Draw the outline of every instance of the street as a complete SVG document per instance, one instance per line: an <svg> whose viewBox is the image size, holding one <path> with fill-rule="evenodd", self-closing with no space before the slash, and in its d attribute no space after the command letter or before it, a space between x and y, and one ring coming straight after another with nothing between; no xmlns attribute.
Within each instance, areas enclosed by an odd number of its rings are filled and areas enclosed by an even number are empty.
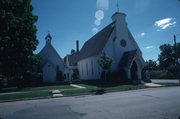
<svg viewBox="0 0 180 119"><path fill-rule="evenodd" d="M180 116L180 87L165 87L161 88L152 88L129 91L119 92L106 93L102 95L86 95L70 97L66 97L46 99L36 100L20 101L12 102L0 103L0 118L3 119L178 119Z"/></svg>

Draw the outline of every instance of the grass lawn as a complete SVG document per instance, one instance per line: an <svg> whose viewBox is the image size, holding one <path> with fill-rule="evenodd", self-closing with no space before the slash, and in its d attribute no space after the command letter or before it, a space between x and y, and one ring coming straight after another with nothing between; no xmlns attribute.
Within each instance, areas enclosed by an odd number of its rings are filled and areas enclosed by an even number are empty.
<svg viewBox="0 0 180 119"><path fill-rule="evenodd" d="M36 91L47 90L51 90L60 89L58 90L65 89L70 89L75 88L69 85L58 85L56 86L49 86L37 87L33 87L29 88L31 87L25 88L21 91Z"/></svg>
<svg viewBox="0 0 180 119"><path fill-rule="evenodd" d="M143 85L137 85L139 86L135 85L122 85L110 87L101 87L93 86L85 84L77 84L84 87L86 87L85 89L69 90L65 90L61 93L64 95L68 95L81 94L86 94L91 93L98 94L98 91L100 94L102 90L102 94L104 92L115 91L119 91L134 90L136 89L149 88Z"/></svg>
<svg viewBox="0 0 180 119"><path fill-rule="evenodd" d="M30 87L24 88L20 90L16 90L18 89L15 87L7 88L3 88L0 93L11 92L20 92L35 91L49 90L62 89L69 89L74 88L69 85L58 85L56 86L48 86L34 87Z"/></svg>
<svg viewBox="0 0 180 119"><path fill-rule="evenodd" d="M19 99L34 98L44 97L51 96L51 95L50 91L34 91L30 92L19 93L11 94L2 94L4 95L0 94L0 101L11 100Z"/></svg>
<svg viewBox="0 0 180 119"><path fill-rule="evenodd" d="M69 85L60 85L58 86L51 86L35 87L30 87L24 88L20 90L18 90L17 92L16 87L4 89L0 92L6 92L3 94L4 93L0 93L0 101L9 100L21 99L30 98L35 98L48 97L52 96L51 90L55 90L56 89L60 90L73 89L77 89Z"/></svg>

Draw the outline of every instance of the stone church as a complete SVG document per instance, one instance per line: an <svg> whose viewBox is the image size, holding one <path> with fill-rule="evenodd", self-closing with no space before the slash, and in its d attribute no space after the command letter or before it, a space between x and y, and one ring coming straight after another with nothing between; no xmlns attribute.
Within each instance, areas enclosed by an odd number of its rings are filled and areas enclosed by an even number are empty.
<svg viewBox="0 0 180 119"><path fill-rule="evenodd" d="M128 79L132 79L137 76L137 80L141 80L141 74L143 67L144 69L145 64L144 60L142 56L142 53L131 33L128 27L126 20L126 14L118 12L117 12L112 15L112 22L103 29L96 34L91 38L85 42L80 51L79 48L79 41L76 42L76 48L77 46L76 52L66 56L63 61L62 59L57 53L50 43L51 42L47 39L51 39L51 37L47 36L46 41L47 42L45 47L41 50L40 55L47 58L43 58L44 60L43 75L45 79L45 81L52 80L54 81L54 77L52 77L52 73L55 77L55 67L58 65L60 69L64 74L66 80L72 80L73 74L77 74L79 79L84 80L95 80L100 79L100 78L102 71L101 67L99 66L98 61L100 57L103 52L109 57L112 59L112 62L110 71L113 72L123 69L126 73Z"/></svg>

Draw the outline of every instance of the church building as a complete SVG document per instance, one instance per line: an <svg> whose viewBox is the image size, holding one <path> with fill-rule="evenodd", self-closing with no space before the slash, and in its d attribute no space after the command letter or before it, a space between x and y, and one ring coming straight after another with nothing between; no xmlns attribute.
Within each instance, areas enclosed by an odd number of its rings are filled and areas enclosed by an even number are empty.
<svg viewBox="0 0 180 119"><path fill-rule="evenodd" d="M40 67L41 71L42 69L43 77L43 81L46 82L54 82L58 80L57 77L58 79L58 72L60 73L61 77L65 75L63 74L67 72L70 74L72 71L68 69L63 61L63 60L52 45L51 42L52 38L50 34L48 34L45 38L46 42L45 46L43 48L39 53L39 55L40 55L42 59L42 63Z"/></svg>
<svg viewBox="0 0 180 119"><path fill-rule="evenodd" d="M120 70L124 70L128 79L139 80L140 82L142 78L141 75L142 69L144 68L145 64L144 60L142 56L142 53L131 33L128 27L126 20L126 14L124 13L117 12L112 15L112 22L103 29L97 33L91 38L85 42L80 51L79 48L79 40L76 43L77 50L64 58L64 60L60 57L51 44L51 37L49 34L46 38L46 44L40 53L43 58L43 75L44 81L54 81L56 74L57 66L62 71L64 75L66 80L72 80L75 73L79 79L84 80L97 80L101 78L102 69L98 63L99 60L102 53L105 53L108 57L112 59L112 63L111 65L110 72L117 72Z"/></svg>
<svg viewBox="0 0 180 119"><path fill-rule="evenodd" d="M131 33L128 27L126 20L126 14L118 12L116 12L116 13L112 15L112 22L103 29L100 31L87 41L85 43L82 48L79 52L78 55L77 68L79 72L79 78L83 80L91 80L100 79L101 74L102 70L98 62L103 51L106 55L112 59L112 62L110 71L112 72L116 72L121 69L125 71L128 78L128 79L132 79L136 77L138 78L133 80L141 80L141 72L145 65L145 63L142 56L142 53Z"/></svg>

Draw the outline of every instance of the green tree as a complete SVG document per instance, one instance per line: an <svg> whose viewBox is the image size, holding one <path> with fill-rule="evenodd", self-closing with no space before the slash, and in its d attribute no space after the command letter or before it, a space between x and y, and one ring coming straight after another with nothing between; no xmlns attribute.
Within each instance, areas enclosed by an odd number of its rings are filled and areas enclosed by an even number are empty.
<svg viewBox="0 0 180 119"><path fill-rule="evenodd" d="M98 64L100 65L103 70L102 74L103 74L104 79L106 80L106 75L109 70L110 70L112 62L112 59L105 54L105 53L104 51L101 55L100 60L98 60Z"/></svg>
<svg viewBox="0 0 180 119"><path fill-rule="evenodd" d="M156 61L151 60L147 60L149 61L146 61L146 65L145 69L148 70L157 70L158 66Z"/></svg>
<svg viewBox="0 0 180 119"><path fill-rule="evenodd" d="M165 45L161 45L160 48L160 55L158 56L159 66L160 69L167 70L175 63L175 55L173 46L172 46L169 44L163 44Z"/></svg>
<svg viewBox="0 0 180 119"><path fill-rule="evenodd" d="M180 58L180 43L177 43L176 48L176 53L175 50L175 46L171 46L170 44L165 44L160 46L160 51L161 51L158 59L159 61L159 68L164 70L168 70L168 74L166 75L170 75L169 76L174 78L174 77L178 78L179 76L180 64L176 64L176 58Z"/></svg>
<svg viewBox="0 0 180 119"><path fill-rule="evenodd" d="M36 50L36 46L38 45L38 41L36 37L36 33L37 29L36 30L35 22L37 21L38 17L33 15L32 10L33 12L33 8L31 4L31 0L0 0L0 22L1 26L0 31L0 74L1 74L9 78L14 77L12 78L17 77L17 79L23 79L23 75L29 70L30 70L33 64L36 64L37 58L37 56L33 54L33 51Z"/></svg>
<svg viewBox="0 0 180 119"><path fill-rule="evenodd" d="M73 48L71 51L71 55L75 54L76 52Z"/></svg>
<svg viewBox="0 0 180 119"><path fill-rule="evenodd" d="M176 47L178 48L176 48L177 52L177 56L180 60L180 43L177 43Z"/></svg>

